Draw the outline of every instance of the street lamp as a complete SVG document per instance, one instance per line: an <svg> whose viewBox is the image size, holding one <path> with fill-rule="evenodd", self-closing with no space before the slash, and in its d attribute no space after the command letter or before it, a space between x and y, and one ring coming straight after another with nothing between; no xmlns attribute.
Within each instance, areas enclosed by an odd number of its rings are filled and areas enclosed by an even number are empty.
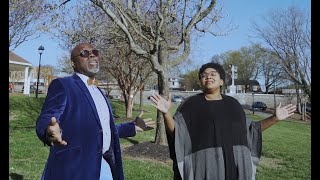
<svg viewBox="0 0 320 180"><path fill-rule="evenodd" d="M40 53L39 63L38 72L37 81L36 94L36 98L38 98L38 93L39 79L40 75L41 61L41 56L44 50L44 47L41 45L38 49L39 55Z"/></svg>

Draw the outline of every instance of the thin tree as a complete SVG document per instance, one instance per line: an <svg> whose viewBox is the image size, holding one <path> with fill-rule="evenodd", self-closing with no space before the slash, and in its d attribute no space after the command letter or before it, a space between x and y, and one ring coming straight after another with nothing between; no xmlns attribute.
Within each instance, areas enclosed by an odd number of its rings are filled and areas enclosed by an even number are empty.
<svg viewBox="0 0 320 180"><path fill-rule="evenodd" d="M106 1L96 0L89 0L98 7L102 9L124 34L127 39L130 49L137 55L149 60L152 65L153 70L158 76L158 90L160 95L168 98L169 91L168 80L168 73L172 67L174 67L187 59L190 53L191 45L191 34L196 31L203 33L210 33L215 36L222 34L223 30L218 26L217 22L221 20L222 16L221 8L217 8L216 0L208 1L197 0L189 1L175 1L171 0L167 1L158 0L154 1L131 1L133 0L124 1L104 0ZM155 141L156 144L167 144L163 119L158 110L157 117L157 125Z"/></svg>
<svg viewBox="0 0 320 180"><path fill-rule="evenodd" d="M114 29L111 21L109 21L107 16L94 6L87 6L88 4L84 3L73 7L69 12L75 12L76 16L68 16L60 19L56 19L56 24L55 29L60 37L62 44L65 48L71 48L80 42L90 42L96 46L100 50L102 59L100 63L101 69L97 78L102 80L111 79L109 75L111 74L118 83L123 96L126 109L126 118L132 118L133 102L136 94L142 89L152 70L151 69L150 63L143 58L136 55L129 49L125 39L121 33ZM69 58L65 57L58 62L65 73L71 70L70 62Z"/></svg>
<svg viewBox="0 0 320 180"><path fill-rule="evenodd" d="M107 53L104 57L104 68L109 72L116 78L119 86L122 92L124 98L126 110L126 117L128 118L132 117L132 112L135 96L143 89L145 81L146 81L152 72L149 62L145 59L142 59L132 53L127 49L123 48L119 48L116 46L108 48L109 51Z"/></svg>
<svg viewBox="0 0 320 180"><path fill-rule="evenodd" d="M281 65L283 69L290 78L296 85L297 105L300 101L299 89L301 88L311 101L311 41L310 18L306 12L294 6L291 6L286 9L277 9L270 12L263 20L264 24L260 25L254 22L253 27L258 37L272 49L277 56L278 61Z"/></svg>
<svg viewBox="0 0 320 180"><path fill-rule="evenodd" d="M44 20L51 6L45 2L47 0L9 0L9 47L10 51L12 51L23 43L29 40L39 37L38 33L44 26L46 21Z"/></svg>
<svg viewBox="0 0 320 180"><path fill-rule="evenodd" d="M283 81L285 81L284 75L285 76L284 72L281 66L277 60L274 58L277 58L278 57L274 55L273 52L268 50L264 48L261 49L261 50L263 54L260 62L259 63L260 68L261 70L260 74L264 77L265 90L266 88L265 93L268 94L271 87L275 85L276 82L277 86L281 85Z"/></svg>

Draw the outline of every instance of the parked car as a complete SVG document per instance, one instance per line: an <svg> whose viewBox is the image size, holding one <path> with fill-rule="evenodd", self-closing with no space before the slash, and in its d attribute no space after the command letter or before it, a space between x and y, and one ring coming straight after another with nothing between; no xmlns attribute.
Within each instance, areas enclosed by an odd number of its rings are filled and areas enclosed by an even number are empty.
<svg viewBox="0 0 320 180"><path fill-rule="evenodd" d="M258 101L256 103L255 101L252 105L252 108L255 109L257 109L265 111L267 109L267 105L265 103Z"/></svg>
<svg viewBox="0 0 320 180"><path fill-rule="evenodd" d="M174 102L180 103L185 99L181 96L177 95L173 95L171 101Z"/></svg>

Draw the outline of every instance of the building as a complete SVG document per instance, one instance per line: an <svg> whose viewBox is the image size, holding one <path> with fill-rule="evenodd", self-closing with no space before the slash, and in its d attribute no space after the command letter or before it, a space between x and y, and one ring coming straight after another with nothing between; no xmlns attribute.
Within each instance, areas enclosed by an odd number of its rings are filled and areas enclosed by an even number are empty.
<svg viewBox="0 0 320 180"><path fill-rule="evenodd" d="M183 88L181 86L181 82L182 78L170 77L172 78L168 78L169 89L172 90L182 90Z"/></svg>
<svg viewBox="0 0 320 180"><path fill-rule="evenodd" d="M27 87L23 89L23 94L30 94L30 83L32 78L32 74L31 71L33 68L32 69L32 64L26 60L14 53L10 51L9 52L9 83L12 83L15 87L16 83L18 86L21 82L22 85L20 86ZM14 86L13 91L15 91L15 89L17 89L17 87L15 88Z"/></svg>
<svg viewBox="0 0 320 180"><path fill-rule="evenodd" d="M247 82L246 82L243 80L236 79L234 80L234 84L236 87L236 91L237 93L244 92L245 92L246 88L247 85L247 91L250 92L262 92L260 84L257 80L250 80ZM228 91L231 85L231 80L227 85Z"/></svg>

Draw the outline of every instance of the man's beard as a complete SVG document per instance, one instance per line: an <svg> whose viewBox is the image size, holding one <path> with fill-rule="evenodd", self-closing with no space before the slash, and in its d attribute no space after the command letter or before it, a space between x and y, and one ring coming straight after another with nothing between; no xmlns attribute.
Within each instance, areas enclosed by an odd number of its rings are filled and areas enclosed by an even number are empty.
<svg viewBox="0 0 320 180"><path fill-rule="evenodd" d="M97 74L99 71L99 64L98 64L92 68L90 68L88 63L86 64L87 66L88 73L92 74L93 75Z"/></svg>

